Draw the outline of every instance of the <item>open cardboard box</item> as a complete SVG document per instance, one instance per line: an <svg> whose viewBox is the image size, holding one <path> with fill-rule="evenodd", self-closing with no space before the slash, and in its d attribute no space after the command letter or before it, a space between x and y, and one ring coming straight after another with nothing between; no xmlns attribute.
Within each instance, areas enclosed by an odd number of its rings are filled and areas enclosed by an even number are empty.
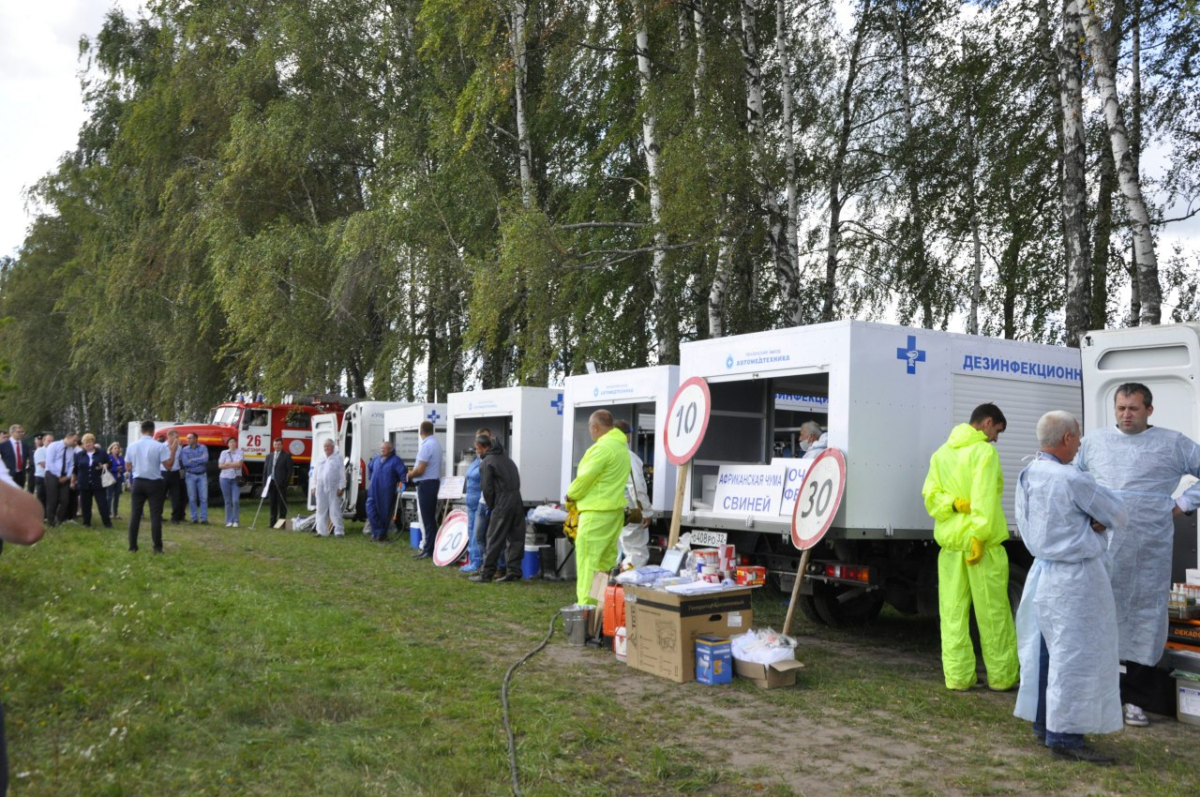
<svg viewBox="0 0 1200 797"><path fill-rule="evenodd" d="M798 671L804 668L804 664L795 660L788 660L774 663L767 665L734 659L735 672L737 676L751 680L760 688L769 689L794 685Z"/></svg>
<svg viewBox="0 0 1200 797"><path fill-rule="evenodd" d="M626 585L627 662L630 667L682 683L695 680L695 639L706 634L727 638L744 631L752 626L751 588L743 588L686 596L640 586Z"/></svg>

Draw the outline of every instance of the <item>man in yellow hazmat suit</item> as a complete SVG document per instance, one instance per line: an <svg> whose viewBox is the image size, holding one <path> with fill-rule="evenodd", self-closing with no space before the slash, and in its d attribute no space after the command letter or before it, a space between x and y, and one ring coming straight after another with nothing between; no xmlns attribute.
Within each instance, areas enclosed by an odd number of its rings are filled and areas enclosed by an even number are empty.
<svg viewBox="0 0 1200 797"><path fill-rule="evenodd" d="M610 570L616 563L618 538L624 523L626 500L625 488L631 468L626 436L614 427L614 419L608 410L597 410L589 418L589 433L594 443L586 452L578 467L577 475L568 488L567 503L575 505L579 518L576 538L577 600L579 604L597 604L589 595L594 572Z"/></svg>
<svg viewBox="0 0 1200 797"><path fill-rule="evenodd" d="M1003 478L999 457L993 444L1006 427L1005 415L992 403L977 406L967 423L955 426L946 443L933 453L923 491L926 510L935 521L934 537L941 549L938 557L939 603L943 665L946 687L952 690L967 690L976 684L976 661L969 630L971 608L974 604L989 688L999 691L1011 690L1018 681L1018 662L1015 629L1007 593L1009 566L1003 543L1009 536L1001 504Z"/></svg>

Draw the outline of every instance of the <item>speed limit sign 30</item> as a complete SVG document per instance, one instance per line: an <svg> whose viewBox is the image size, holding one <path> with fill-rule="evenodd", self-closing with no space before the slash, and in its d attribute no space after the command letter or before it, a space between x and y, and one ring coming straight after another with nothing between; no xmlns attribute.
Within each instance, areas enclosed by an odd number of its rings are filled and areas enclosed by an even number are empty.
<svg viewBox="0 0 1200 797"><path fill-rule="evenodd" d="M815 546L829 529L837 512L844 493L846 477L846 463L842 452L837 449L827 449L816 458L808 469L798 495L792 519L791 539L797 549L806 550Z"/></svg>

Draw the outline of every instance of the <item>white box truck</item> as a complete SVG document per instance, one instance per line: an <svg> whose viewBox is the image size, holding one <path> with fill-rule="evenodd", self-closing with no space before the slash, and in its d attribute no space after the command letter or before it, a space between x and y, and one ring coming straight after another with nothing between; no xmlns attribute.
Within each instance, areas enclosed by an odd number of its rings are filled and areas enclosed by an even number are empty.
<svg viewBox="0 0 1200 797"><path fill-rule="evenodd" d="M563 390L555 388L511 387L452 393L447 398L447 474L457 472L450 469L469 452L472 457L476 429L488 427L517 466L520 474L522 498L527 507L561 499L559 485L561 469L563 413Z"/></svg>
<svg viewBox="0 0 1200 797"><path fill-rule="evenodd" d="M380 445L388 436L385 430L385 413L390 410L411 406L410 402L391 402L365 401L356 403L347 408L339 426L336 414L331 413L312 416L311 424L313 439L313 455L310 467L314 469L324 458L323 441L327 438L333 439L347 471L347 488L343 496L343 514L357 520L365 520L366 486L365 477L366 465L378 451ZM308 500L310 510L316 510L310 493Z"/></svg>
<svg viewBox="0 0 1200 797"><path fill-rule="evenodd" d="M1174 430L1200 442L1200 324L1177 324L1089 332L1081 342L1084 395L1084 433L1115 424L1115 391L1122 384L1135 381L1145 385L1152 391L1154 411L1149 421L1152 425ZM1199 567L1196 517L1183 515L1176 519L1172 581L1185 582L1186 570ZM1185 475L1175 492L1176 497L1197 480Z"/></svg>
<svg viewBox="0 0 1200 797"><path fill-rule="evenodd" d="M442 447L443 455L442 471L438 474L439 478L448 474L451 467L447 464L446 447L447 405L443 403L422 403L384 411L384 430L386 438L392 442L394 449L409 469L414 467L420 444L419 427L425 420L434 423L434 436ZM400 517L404 521L402 531L418 518L419 514L416 505L416 492L413 484L408 484L402 496L402 513Z"/></svg>
<svg viewBox="0 0 1200 797"><path fill-rule="evenodd" d="M790 590L800 555L790 544L790 511L779 502L771 513L725 512L714 506L715 485L723 466L778 464L783 472L790 471L777 455L794 451L796 432L803 421L814 420L827 431L828 445L845 453L847 469L844 499L824 542L814 550L805 580L801 607L812 619L834 625L873 617L886 601L905 613L936 613L936 546L932 540L932 520L925 512L921 491L931 455L980 403L995 402L1005 414L1009 425L997 444L1005 479L1004 507L1014 538L1013 485L1026 457L1038 449L1034 427L1041 414L1052 409L1081 412L1080 355L1077 349L856 321L828 323L682 344L679 382L698 376L707 381L713 402L707 434L691 465L681 522L696 543L728 542L767 567ZM1018 597L1030 557L1018 541L1009 545L1014 595Z"/></svg>
<svg viewBox="0 0 1200 797"><path fill-rule="evenodd" d="M675 497L677 468L671 465L661 451L662 425L679 384L679 367L674 365L659 366L571 376L566 379L563 391L564 426L563 430L562 469L559 494L564 497L585 452L593 443L588 430L588 419L595 410L604 409L611 411L616 419L622 419L630 423L634 449L644 463L648 490L657 528L669 523Z"/></svg>

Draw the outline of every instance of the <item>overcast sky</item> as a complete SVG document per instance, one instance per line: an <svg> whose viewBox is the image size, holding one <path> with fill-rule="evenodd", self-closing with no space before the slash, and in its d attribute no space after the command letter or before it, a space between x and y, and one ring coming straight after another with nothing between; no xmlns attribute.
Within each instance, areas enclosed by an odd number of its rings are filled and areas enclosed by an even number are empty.
<svg viewBox="0 0 1200 797"><path fill-rule="evenodd" d="M141 3L137 0L46 0L42 2L0 1L0 153L0 255L13 254L23 241L29 222L22 192L55 167L60 157L74 148L78 131L84 120L78 72L80 66L78 45L81 35L95 36L107 11L115 6L134 16ZM1173 225L1163 236L1162 244L1183 239L1193 250L1200 245L1200 216L1184 225ZM1143 163L1148 172L1162 162L1162 153L1148 153ZM1183 208L1177 208L1167 216L1179 215Z"/></svg>
<svg viewBox="0 0 1200 797"><path fill-rule="evenodd" d="M43 2L1 1L0 6L0 152L4 153L0 161L0 255L14 254L24 239L29 220L25 212L24 190L54 168L62 154L73 149L84 117L79 80L79 42L81 35L95 36L107 11L115 6L134 14L140 3L135 0L47 0Z"/></svg>

